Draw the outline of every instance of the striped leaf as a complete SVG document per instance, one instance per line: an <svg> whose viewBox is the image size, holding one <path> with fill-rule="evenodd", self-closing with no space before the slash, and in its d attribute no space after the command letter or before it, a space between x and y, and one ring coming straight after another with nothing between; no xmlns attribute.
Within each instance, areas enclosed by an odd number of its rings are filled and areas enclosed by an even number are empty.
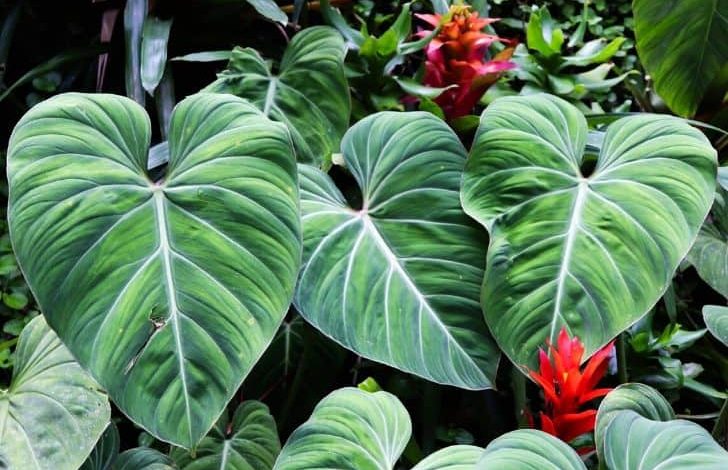
<svg viewBox="0 0 728 470"><path fill-rule="evenodd" d="M277 72L273 72L270 66L254 48L235 48L227 68L205 91L234 94L252 102L270 118L286 125L291 134L299 162L323 165L329 163L332 153L337 151L341 137L347 129L351 107L348 85L344 72L345 43L338 32L331 27L320 26L308 28L296 35L286 49Z"/></svg>
<svg viewBox="0 0 728 470"><path fill-rule="evenodd" d="M10 209L9 216L10 233L18 260L48 322L83 366L89 370L125 414L160 439L191 448L210 429L241 382L272 339L289 305L300 261L301 250L296 169L290 140L284 127L266 119L256 108L231 95L201 94L185 99L173 112L169 136L170 161L163 179L154 182L145 174L150 138L150 122L143 109L128 99L111 95L66 94L55 97L33 108L20 120L11 138L9 154Z"/></svg>
<svg viewBox="0 0 728 470"><path fill-rule="evenodd" d="M300 165L304 235L304 261L294 302L303 316L328 336L360 355L440 383L472 389L483 389L491 386L500 355L487 331L478 302L483 273L486 234L461 211L458 190L466 153L456 135L441 121L428 113L400 113L386 112L373 115L359 122L346 133L342 145L343 157L362 191L363 205L360 210L352 209L327 174L306 165Z"/></svg>
<svg viewBox="0 0 728 470"><path fill-rule="evenodd" d="M535 366L537 351L549 338L553 343L562 327L585 342L586 358L644 315L665 292L678 265L690 248L712 203L715 190L716 155L705 136L676 117L639 114L618 120L608 127L599 154L585 156L587 129L585 118L575 107L556 97L544 95L498 99L483 114L463 177L462 200L465 211L489 229L491 235L482 299L486 319L497 342L515 364ZM594 172L584 171L585 160L596 159Z"/></svg>
<svg viewBox="0 0 728 470"><path fill-rule="evenodd" d="M418 463L412 470L472 470L480 458L483 453L483 449L479 447L468 445L453 445L440 450L432 454Z"/></svg>
<svg viewBox="0 0 728 470"><path fill-rule="evenodd" d="M477 470L586 470L586 467L579 456L569 445L555 437L538 430L522 429L510 432L494 440L487 446L475 468Z"/></svg>
<svg viewBox="0 0 728 470"><path fill-rule="evenodd" d="M98 390L98 386L81 368L42 317L36 317L23 329L17 346L12 380L7 390L0 389L0 468L24 470L75 470L82 465L109 422L110 408L106 395Z"/></svg>
<svg viewBox="0 0 728 470"><path fill-rule="evenodd" d="M705 323L711 334L728 347L728 307L712 305L707 305L703 307L703 316Z"/></svg>

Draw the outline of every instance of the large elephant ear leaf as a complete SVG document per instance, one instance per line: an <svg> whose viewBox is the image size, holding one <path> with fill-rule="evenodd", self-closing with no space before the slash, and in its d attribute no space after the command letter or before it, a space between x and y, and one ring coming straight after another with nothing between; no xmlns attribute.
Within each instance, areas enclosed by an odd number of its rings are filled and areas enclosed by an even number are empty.
<svg viewBox="0 0 728 470"><path fill-rule="evenodd" d="M595 427L595 439L597 450L603 461L605 432L612 419L620 412L626 410L631 410L646 418L656 421L669 421L675 419L675 414L670 404L658 391L651 387L640 383L628 383L619 386L608 394L601 402L598 410Z"/></svg>
<svg viewBox="0 0 728 470"><path fill-rule="evenodd" d="M719 340L725 345L728 346L728 307L712 305L707 305L703 307L703 317L706 325L711 334Z"/></svg>
<svg viewBox="0 0 728 470"><path fill-rule="evenodd" d="M255 107L234 96L208 93L191 96L177 106L171 119L169 138L170 161L164 179L154 182L145 175L150 133L149 120L141 107L126 98L110 95L65 94L34 107L20 120L11 138L9 156L10 205L9 216L10 233L18 260L47 320L81 364L100 382L123 412L158 438L190 448L206 434L275 334L292 297L301 254L297 172L289 135L283 126L268 120Z"/></svg>
<svg viewBox="0 0 728 470"><path fill-rule="evenodd" d="M477 464L474 468L478 470L586 470L586 467L579 456L569 445L555 437L538 430L524 429L510 432L492 441L486 448Z"/></svg>
<svg viewBox="0 0 728 470"><path fill-rule="evenodd" d="M409 416L405 408L395 396L381 391L372 393L353 388L344 388L331 393L318 404L309 420L296 429L285 444L274 466L274 470L305 470L315 468L345 470L392 470L395 463L404 449L411 435L411 424Z"/></svg>
<svg viewBox="0 0 728 470"><path fill-rule="evenodd" d="M304 243L304 261L294 302L303 316L324 333L358 354L436 382L472 389L491 387L500 354L487 331L478 302L483 273L486 233L465 215L459 205L458 190L466 153L456 135L441 121L429 114L384 112L370 116L353 126L343 139L342 148L345 161L361 188L363 200L362 209L352 209L327 175L312 167L300 165Z"/></svg>
<svg viewBox="0 0 728 470"><path fill-rule="evenodd" d="M687 259L695 268L699 276L712 288L728 299L728 278L726 271L728 264L728 193L719 185L716 192L716 197L711 212L711 216L703 225L694 244L688 254Z"/></svg>
<svg viewBox="0 0 728 470"><path fill-rule="evenodd" d="M231 420L221 419L196 448L194 456L183 449L177 448L172 449L171 456L180 470L271 470L281 447L275 422L266 405L257 401L246 401L239 405Z"/></svg>
<svg viewBox="0 0 728 470"><path fill-rule="evenodd" d="M697 469L704 470L723 470L728 468L728 454L700 425L684 420L677 420L665 422L651 420L643 417L634 411L626 410L620 412L614 417L606 428L604 444L604 459L607 467L611 470L650 470L654 469L667 470Z"/></svg>
<svg viewBox="0 0 728 470"><path fill-rule="evenodd" d="M473 469L483 453L483 449L479 447L468 445L453 445L440 450L430 455L418 463L412 470L471 470Z"/></svg>
<svg viewBox="0 0 728 470"><path fill-rule="evenodd" d="M23 330L19 338L12 378L8 390L0 390L0 468L35 470L74 470L81 466L108 424L110 417L110 408L107 397L93 380L74 360L71 354L47 325L43 317L36 317Z"/></svg>
<svg viewBox="0 0 728 470"><path fill-rule="evenodd" d="M249 48L234 48L228 67L205 91L233 94L249 100L257 106L271 119L284 123L290 131L299 161L321 166L328 162L332 153L337 152L340 140L348 126L351 107L348 85L344 72L343 63L346 51L344 40L337 31L329 27L319 26L306 29L295 36L286 50L276 75L256 50Z"/></svg>
<svg viewBox="0 0 728 470"><path fill-rule="evenodd" d="M728 48L724 46L728 41L728 0L669 0L665 1L633 0L633 8L635 27L636 45L640 60L654 81L655 90L675 113L688 117L694 115L701 101L713 80L718 78L728 62ZM725 88L717 99L722 99Z"/></svg>
<svg viewBox="0 0 728 470"><path fill-rule="evenodd" d="M715 190L716 152L701 133L676 117L645 115L623 118L609 125L593 172L582 171L595 156L585 155L586 121L577 108L558 98L546 95L497 99L484 113L465 170L461 197L465 211L491 231L482 299L486 319L498 344L516 364L535 366L538 348L548 339L555 344L559 331L564 328L585 342L586 358L644 315L664 293L677 267L692 244L712 202Z"/></svg>

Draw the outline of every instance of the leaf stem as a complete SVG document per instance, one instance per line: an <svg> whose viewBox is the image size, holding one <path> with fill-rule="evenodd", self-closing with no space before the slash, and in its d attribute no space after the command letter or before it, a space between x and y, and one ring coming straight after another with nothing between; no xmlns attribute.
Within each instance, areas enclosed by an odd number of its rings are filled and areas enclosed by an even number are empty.
<svg viewBox="0 0 728 470"><path fill-rule="evenodd" d="M625 333L621 333L618 337L616 343L617 359L617 363L618 379L621 384L627 383L629 380L627 369L627 365L626 342L627 341Z"/></svg>

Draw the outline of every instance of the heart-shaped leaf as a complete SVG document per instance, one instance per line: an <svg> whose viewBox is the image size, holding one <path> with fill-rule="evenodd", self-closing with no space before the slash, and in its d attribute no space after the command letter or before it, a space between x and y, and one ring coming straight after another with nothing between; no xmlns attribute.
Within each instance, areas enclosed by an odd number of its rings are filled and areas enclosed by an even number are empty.
<svg viewBox="0 0 728 470"><path fill-rule="evenodd" d="M232 94L248 99L272 119L284 123L289 129L300 162L322 165L329 161L332 153L337 151L341 137L347 129L351 107L348 85L344 72L345 43L337 31L329 27L320 26L308 28L296 35L287 47L276 75L256 50L249 48L234 48L227 70L218 75L218 79L207 87L206 91Z"/></svg>
<svg viewBox="0 0 728 470"><path fill-rule="evenodd" d="M106 395L98 390L98 385L81 368L42 317L36 317L22 330L16 351L13 377L7 390L0 390L0 468L30 470L75 470L81 466L108 424L110 417L110 407Z"/></svg>
<svg viewBox="0 0 728 470"><path fill-rule="evenodd" d="M205 93L188 98L179 104L172 115L169 138L170 161L163 179L153 183L145 173L151 126L143 109L126 98L110 95L63 94L46 101L25 114L13 132L9 150L10 232L18 260L47 320L83 366L92 372L122 411L158 438L190 448L206 434L244 378L270 342L288 308L300 262L300 218L298 210L297 173L290 140L284 127L265 118L258 110L235 96Z"/></svg>
<svg viewBox="0 0 728 470"><path fill-rule="evenodd" d="M713 336L714 336L728 347L728 307L711 305L707 305L703 307L703 317L706 325Z"/></svg>
<svg viewBox="0 0 728 470"><path fill-rule="evenodd" d="M474 468L478 470L586 470L586 467L575 451L564 442L555 437L538 430L523 429L507 433L491 442L486 448L477 464Z"/></svg>
<svg viewBox="0 0 728 470"><path fill-rule="evenodd" d="M594 434L598 454L603 458L604 454L604 440L605 432L612 419L620 412L626 410L631 410L646 418L657 421L669 421L675 419L675 414L670 404L658 391L651 387L640 383L628 383L619 386L608 394L601 402L598 410Z"/></svg>
<svg viewBox="0 0 728 470"><path fill-rule="evenodd" d="M281 447L275 421L265 404L255 401L246 401L239 405L230 422L225 415L196 448L194 456L183 449L176 448L172 450L171 456L180 470L271 470Z"/></svg>
<svg viewBox="0 0 728 470"><path fill-rule="evenodd" d="M372 393L353 388L344 388L331 393L318 404L310 419L293 432L286 443L274 466L274 470L306 470L314 468L327 468L341 470L392 470L395 463L404 449L411 435L411 422L406 409L395 396L383 391Z"/></svg>
<svg viewBox="0 0 728 470"><path fill-rule="evenodd" d="M633 0L633 8L637 51L644 66L654 81L655 89L673 111L680 115L688 117L694 115L711 81L718 77L723 67L728 63L728 19L728 0L669 0L665 1Z"/></svg>
<svg viewBox="0 0 728 470"><path fill-rule="evenodd" d="M479 447L468 445L454 445L440 450L432 454L418 463L412 470L472 470L480 458L483 453L483 449Z"/></svg>
<svg viewBox="0 0 728 470"><path fill-rule="evenodd" d="M352 209L329 177L315 168L300 165L304 235L304 261L294 302L303 316L327 335L358 354L437 382L472 389L491 387L500 354L487 332L478 302L483 273L486 234L464 214L459 204L458 190L466 153L456 135L440 120L424 112L405 113L383 112L365 118L348 131L342 142L343 159L362 189L363 203L361 210Z"/></svg>
<svg viewBox="0 0 728 470"><path fill-rule="evenodd" d="M607 467L611 470L684 470L689 469L712 470L723 470L728 468L728 454L700 425L684 420L677 420L666 422L649 420L630 410L618 412L606 428L604 446L604 459Z"/></svg>
<svg viewBox="0 0 728 470"><path fill-rule="evenodd" d="M465 211L488 228L491 234L482 298L485 317L497 342L516 365L535 365L537 350L549 339L554 343L562 326L585 343L585 359L645 314L661 296L669 284L675 270L691 246L714 198L717 156L704 135L676 117L639 114L621 119L608 126L599 155L585 155L587 128L585 118L573 105L551 95L499 98L484 112L464 174L462 200ZM592 173L581 168L594 157L596 166Z"/></svg>
<svg viewBox="0 0 728 470"><path fill-rule="evenodd" d="M728 299L728 207L727 192L719 185L716 191L716 197L711 212L711 217L705 222L700 230L696 240L688 254L687 259L695 268L699 275L709 286Z"/></svg>

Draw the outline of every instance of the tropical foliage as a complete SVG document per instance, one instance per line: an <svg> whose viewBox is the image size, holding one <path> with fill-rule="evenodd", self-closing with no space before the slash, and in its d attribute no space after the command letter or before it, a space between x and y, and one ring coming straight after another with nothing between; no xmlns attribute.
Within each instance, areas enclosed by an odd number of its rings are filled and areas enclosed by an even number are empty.
<svg viewBox="0 0 728 470"><path fill-rule="evenodd" d="M0 0L0 95L6 207L0 240L0 468L31 470L249 470L690 469L728 469L728 172L724 167L728 134L728 0L651 0L435 1L111 0L54 5L30 0Z"/></svg>

